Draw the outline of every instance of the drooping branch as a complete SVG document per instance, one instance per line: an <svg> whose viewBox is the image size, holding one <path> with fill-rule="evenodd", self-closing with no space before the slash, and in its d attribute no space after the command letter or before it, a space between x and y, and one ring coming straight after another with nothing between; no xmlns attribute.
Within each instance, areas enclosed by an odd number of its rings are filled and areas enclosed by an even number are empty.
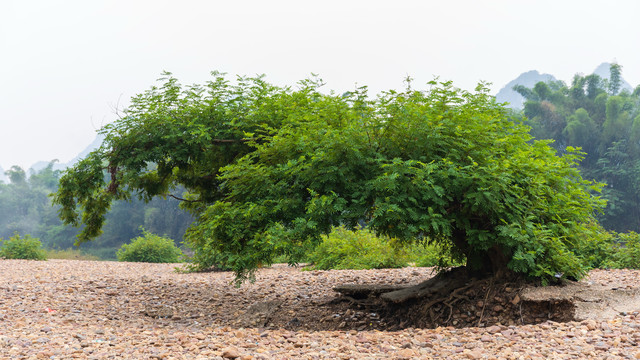
<svg viewBox="0 0 640 360"><path fill-rule="evenodd" d="M111 180L108 186L107 191L112 194L115 194L119 186L119 183L117 178L118 168L117 166L109 166L108 169L109 174L110 172L110 176Z"/></svg>
<svg viewBox="0 0 640 360"><path fill-rule="evenodd" d="M212 139L212 142L217 143L242 143L257 140L254 138L249 138L247 139Z"/></svg>
<svg viewBox="0 0 640 360"><path fill-rule="evenodd" d="M172 194L166 194L166 196L173 198L177 200L191 203L204 202L201 200L192 200L186 199L176 196Z"/></svg>

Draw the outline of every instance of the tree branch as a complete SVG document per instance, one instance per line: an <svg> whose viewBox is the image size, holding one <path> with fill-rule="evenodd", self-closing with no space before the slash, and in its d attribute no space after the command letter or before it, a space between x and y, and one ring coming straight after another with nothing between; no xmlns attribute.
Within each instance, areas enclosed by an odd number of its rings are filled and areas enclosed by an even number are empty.
<svg viewBox="0 0 640 360"><path fill-rule="evenodd" d="M198 202L202 202L202 200L190 200L178 197L172 194L166 194L164 195L175 199L181 201L189 202L193 203Z"/></svg>
<svg viewBox="0 0 640 360"><path fill-rule="evenodd" d="M217 143L228 143L243 142L247 142L252 141L257 139L255 138L250 138L246 139L212 139L212 142Z"/></svg>

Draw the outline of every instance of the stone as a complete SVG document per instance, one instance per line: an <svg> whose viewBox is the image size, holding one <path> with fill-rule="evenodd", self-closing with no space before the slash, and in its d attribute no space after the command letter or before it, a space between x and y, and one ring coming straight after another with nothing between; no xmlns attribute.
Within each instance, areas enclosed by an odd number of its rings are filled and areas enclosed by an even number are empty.
<svg viewBox="0 0 640 360"><path fill-rule="evenodd" d="M228 348L224 350L223 351L222 357L226 359L235 359L240 358L240 355L237 349L233 348Z"/></svg>
<svg viewBox="0 0 640 360"><path fill-rule="evenodd" d="M464 355L469 359L473 359L473 360L477 359L481 359L483 356L482 351L478 349L467 352L465 352Z"/></svg>
<svg viewBox="0 0 640 360"><path fill-rule="evenodd" d="M412 359L415 357L415 353L413 350L409 349L402 349L396 353L397 358L402 359Z"/></svg>
<svg viewBox="0 0 640 360"><path fill-rule="evenodd" d="M502 329L501 327L496 325L491 325L493 326L488 327L485 329L488 333L493 334L500 332Z"/></svg>
<svg viewBox="0 0 640 360"><path fill-rule="evenodd" d="M583 322L585 326L586 326L588 330L592 331L596 329L597 327L597 323L596 321L592 319L589 319Z"/></svg>

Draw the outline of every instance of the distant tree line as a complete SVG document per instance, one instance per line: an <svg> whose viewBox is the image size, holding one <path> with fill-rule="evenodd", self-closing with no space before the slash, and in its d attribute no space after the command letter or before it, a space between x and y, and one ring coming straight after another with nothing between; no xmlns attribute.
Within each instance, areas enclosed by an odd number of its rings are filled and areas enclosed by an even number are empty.
<svg viewBox="0 0 640 360"><path fill-rule="evenodd" d="M59 206L53 206L49 194L57 192L61 171L53 169L54 161L47 166L43 170L27 172L19 166L14 166L5 172L9 180L7 184L0 182L0 238L7 239L15 233L27 234L40 239L45 247L52 249L67 249L73 246L80 228L64 225L58 216ZM115 252L123 244L142 233L141 227L152 233L169 236L180 246L186 229L193 220L190 215L178 207L179 201L172 199L153 198L149 203L136 199L114 202L107 216L102 234L93 242L80 244L80 249L105 259L115 259Z"/></svg>
<svg viewBox="0 0 640 360"><path fill-rule="evenodd" d="M640 232L640 85L632 91L622 90L621 66L613 63L610 68L610 79L605 79L595 74L587 75L575 75L570 86L561 81L539 82L532 89L520 85L513 88L525 98L523 114L526 118L525 122L532 128L531 133L537 139L551 139L555 142L551 144L561 155L569 147L579 147L587 154L579 166L584 178L596 180L607 184L601 195L608 203L604 213L599 215L600 222L607 230Z"/></svg>

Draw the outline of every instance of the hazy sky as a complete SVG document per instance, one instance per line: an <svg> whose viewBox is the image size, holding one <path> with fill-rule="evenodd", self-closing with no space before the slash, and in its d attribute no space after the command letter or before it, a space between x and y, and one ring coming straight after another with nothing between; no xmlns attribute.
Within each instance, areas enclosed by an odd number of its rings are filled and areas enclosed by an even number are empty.
<svg viewBox="0 0 640 360"><path fill-rule="evenodd" d="M96 130L115 119L114 109L125 107L130 97L150 87L164 70L171 71L185 84L207 82L211 70L244 75L266 74L269 81L282 85L292 84L313 72L321 75L329 88L338 91L352 89L355 84L368 85L372 91L401 87L403 78L410 74L415 80L416 89L437 75L444 80L453 80L456 86L471 90L480 79L492 82L494 92L523 72L535 69L567 81L577 72L590 73L601 63L616 61L623 66L623 77L634 87L640 83L640 1L507 0L367 1L334 0L312 1L239 1L188 0L174 1L0 0L0 166L6 169L15 164L27 167L40 160L58 159L66 163L93 141Z"/></svg>

